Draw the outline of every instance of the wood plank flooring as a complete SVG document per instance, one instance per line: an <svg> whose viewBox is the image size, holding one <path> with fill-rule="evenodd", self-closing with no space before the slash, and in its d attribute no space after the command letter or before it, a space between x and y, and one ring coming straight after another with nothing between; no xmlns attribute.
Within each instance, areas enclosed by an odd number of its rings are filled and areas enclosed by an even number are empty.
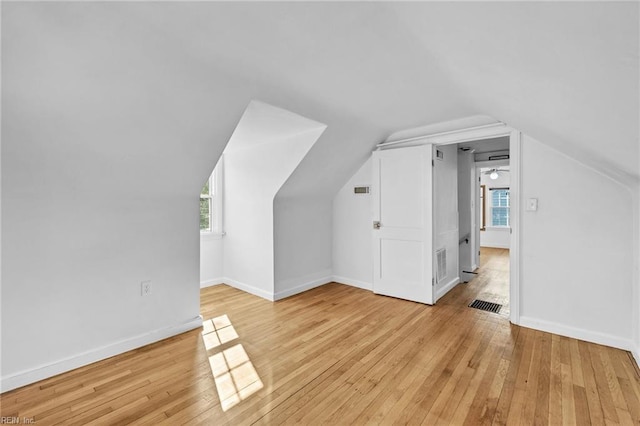
<svg viewBox="0 0 640 426"><path fill-rule="evenodd" d="M480 264L479 275L467 284L466 295L473 296L472 299L478 299L503 305L499 313L509 318L509 249L481 247ZM453 298L452 303L458 303L458 299Z"/></svg>
<svg viewBox="0 0 640 426"><path fill-rule="evenodd" d="M40 425L168 424L241 425L258 424L451 424L458 425L519 424L638 424L640 420L640 380L627 352L511 325L504 316L469 308L467 304L482 292L497 293L489 286L500 286L500 259L505 253L487 251L481 269L477 280L457 286L434 307L372 294L368 291L334 283L273 303L223 285L202 290L201 304L205 327L0 395L1 415L32 418Z"/></svg>

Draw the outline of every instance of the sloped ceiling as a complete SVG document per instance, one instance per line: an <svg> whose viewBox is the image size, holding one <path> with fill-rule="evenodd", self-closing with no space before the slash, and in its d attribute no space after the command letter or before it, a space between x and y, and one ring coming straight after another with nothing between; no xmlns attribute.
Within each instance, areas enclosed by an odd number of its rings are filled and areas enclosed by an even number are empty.
<svg viewBox="0 0 640 426"><path fill-rule="evenodd" d="M118 190L136 180L143 189L148 183L138 170L146 170L145 176L166 176L164 183L173 191L197 191L223 149L249 101L258 99L328 125L327 129L282 189L279 196L293 196L314 187L314 194L332 196L377 143L400 130L476 114L490 115L578 158L596 161L633 181L639 179L638 128L638 3L480 3L384 3L180 3L48 3L4 3L2 20L3 88L3 126L19 126L22 138L31 136L32 150L9 145L13 160L25 163L25 173L51 160L72 176L75 170L98 179L114 167L120 169ZM57 136L55 145L36 134L33 126Z"/></svg>
<svg viewBox="0 0 640 426"><path fill-rule="evenodd" d="M581 161L598 165L625 183L639 178L639 88L640 76L638 64L640 36L638 2L508 2L488 3L477 2L470 4L449 4L425 5L424 13L410 13L399 7L397 13L422 46L429 51L465 95L465 101L487 114L491 115Z"/></svg>
<svg viewBox="0 0 640 426"><path fill-rule="evenodd" d="M248 149L266 143L275 143L284 141L296 135L326 128L325 124L319 123L288 111L254 100L248 105L225 148L224 154L239 150Z"/></svg>

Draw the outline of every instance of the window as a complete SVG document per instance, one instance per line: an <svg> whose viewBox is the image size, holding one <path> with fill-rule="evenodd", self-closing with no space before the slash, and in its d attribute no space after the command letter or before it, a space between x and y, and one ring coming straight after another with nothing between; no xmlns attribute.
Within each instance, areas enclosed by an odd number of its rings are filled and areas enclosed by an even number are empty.
<svg viewBox="0 0 640 426"><path fill-rule="evenodd" d="M201 191L200 198L200 230L203 232L212 232L212 203L214 194L215 182L214 174L213 173L205 183Z"/></svg>
<svg viewBox="0 0 640 426"><path fill-rule="evenodd" d="M509 189L503 189L493 189L491 196L491 226L498 227L507 227L510 225L509 214L510 199L509 194Z"/></svg>
<svg viewBox="0 0 640 426"><path fill-rule="evenodd" d="M213 172L204 184L201 190L200 197L200 230L202 234L217 234L220 236L224 234L223 229L222 215L223 169L223 158L221 157Z"/></svg>

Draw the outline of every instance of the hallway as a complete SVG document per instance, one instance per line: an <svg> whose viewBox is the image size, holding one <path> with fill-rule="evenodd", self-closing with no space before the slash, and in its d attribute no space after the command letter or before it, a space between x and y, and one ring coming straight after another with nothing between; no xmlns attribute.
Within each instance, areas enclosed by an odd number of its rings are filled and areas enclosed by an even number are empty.
<svg viewBox="0 0 640 426"><path fill-rule="evenodd" d="M502 306L499 314L508 320L510 311L509 296L509 249L481 247L480 266L476 271L478 274L473 280L467 283L461 283L453 289L437 303L439 304L467 306L475 299L501 304Z"/></svg>
<svg viewBox="0 0 640 426"><path fill-rule="evenodd" d="M480 258L480 268L476 271L480 274L469 283L469 289L475 299L483 300L503 305L499 314L509 316L510 307L509 300L509 249L482 247Z"/></svg>

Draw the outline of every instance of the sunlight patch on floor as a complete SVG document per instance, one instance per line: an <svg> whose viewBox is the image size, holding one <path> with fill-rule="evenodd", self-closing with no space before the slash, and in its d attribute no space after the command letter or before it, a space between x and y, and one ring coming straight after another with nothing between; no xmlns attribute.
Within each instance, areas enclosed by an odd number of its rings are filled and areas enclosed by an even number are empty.
<svg viewBox="0 0 640 426"><path fill-rule="evenodd" d="M242 344L237 344L224 350L220 350L209 356L209 362L212 374L214 378L223 411L228 410L264 387L260 378ZM212 351L224 344L233 341L239 337L227 315L226 315L204 321L202 335L206 350Z"/></svg>

